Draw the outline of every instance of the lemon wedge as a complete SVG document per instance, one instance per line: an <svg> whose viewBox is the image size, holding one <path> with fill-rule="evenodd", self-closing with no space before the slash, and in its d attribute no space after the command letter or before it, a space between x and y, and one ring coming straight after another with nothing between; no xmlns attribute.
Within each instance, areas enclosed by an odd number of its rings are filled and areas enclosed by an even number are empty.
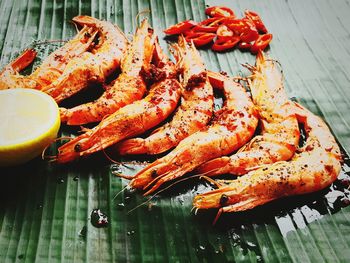
<svg viewBox="0 0 350 263"><path fill-rule="evenodd" d="M52 97L40 91L31 89L20 89L0 90L0 166L10 166L24 163L32 159L41 154L44 149L56 138L60 125L60 118L58 106Z"/></svg>

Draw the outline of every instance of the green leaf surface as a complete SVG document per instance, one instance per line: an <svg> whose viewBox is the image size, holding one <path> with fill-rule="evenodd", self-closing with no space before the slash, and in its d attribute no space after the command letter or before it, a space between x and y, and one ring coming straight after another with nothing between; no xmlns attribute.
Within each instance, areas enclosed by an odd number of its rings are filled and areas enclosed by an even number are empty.
<svg viewBox="0 0 350 263"><path fill-rule="evenodd" d="M329 188L314 194L281 200L244 213L223 215L215 226L211 224L216 211L201 212L195 215L190 211L193 195L212 189L208 185L193 179L179 184L136 209L129 211L148 200L139 194L121 190L127 185L127 181L113 176L112 171L121 169L132 174L140 165L122 166L111 164L99 155L75 164L60 166L37 159L19 167L9 168L0 168L1 179L0 204L0 262L264 262L350 262L350 229L349 186L344 184L349 178L350 169L347 154L350 150L350 99L349 93L350 59L349 15L350 5L349 0L285 0L192 1L188 0L115 0L93 1L1 0L0 5L0 62L1 68L18 55L20 51L37 41L70 39L76 32L69 19L80 13L115 22L128 34L134 33L138 15L141 11L150 10L139 15L139 19L147 16L161 39L161 47L167 49L162 30L173 24L191 18L198 22L205 18L204 10L206 5L223 5L233 8L239 17L246 8L258 12L274 37L269 50L270 56L278 60L283 68L287 93L326 120L343 149L345 162L338 180ZM205 49L200 51L209 69L226 71L231 75L243 74L241 63L254 63L253 55L236 50L219 54ZM95 228L90 221L90 212L98 208L108 216L109 224L104 228ZM33 67L60 44L42 44L37 46L39 56ZM62 135L76 134L76 130L62 127Z"/></svg>

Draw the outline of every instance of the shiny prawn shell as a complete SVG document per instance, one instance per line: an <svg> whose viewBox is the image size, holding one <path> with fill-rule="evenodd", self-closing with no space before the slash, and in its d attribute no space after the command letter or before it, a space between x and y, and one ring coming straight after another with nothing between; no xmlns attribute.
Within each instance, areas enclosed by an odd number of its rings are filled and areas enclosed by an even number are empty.
<svg viewBox="0 0 350 263"><path fill-rule="evenodd" d="M236 180L216 181L218 189L202 194L196 196L193 201L193 206L197 209L202 209L219 208L219 211L214 221L214 224L222 213L242 211L249 209L286 196L305 194L321 190L328 186L335 181L341 169L341 163L342 159L339 147L329 129L323 120L319 117L315 115L299 104L295 103L293 107L299 123L304 124L307 137L306 143L290 161L283 161L270 165L265 166L240 177Z"/></svg>
<svg viewBox="0 0 350 263"><path fill-rule="evenodd" d="M226 156L212 160L202 165L196 169L196 173L211 176L229 173L227 174L241 175L257 168L262 165L275 163L276 162L289 160L294 154L298 146L300 136L298 122L293 108L293 104L289 99L283 86L283 77L280 70L279 64L275 61L266 58L262 52L258 52L256 66L248 66L253 75L249 78L249 86L254 104L258 114L259 114L261 133L257 135L236 153L230 156Z"/></svg>
<svg viewBox="0 0 350 263"><path fill-rule="evenodd" d="M214 73L210 73L211 78L219 78L223 79L222 86L226 98L224 107L216 113L212 124L206 128L193 134L181 141L175 149L165 156L152 163L135 175L130 184L134 188L148 190L145 194L149 194L157 190L164 183L178 178L191 171L203 163L211 159L230 153L244 145L253 135L258 121L253 104L243 87L230 78Z"/></svg>

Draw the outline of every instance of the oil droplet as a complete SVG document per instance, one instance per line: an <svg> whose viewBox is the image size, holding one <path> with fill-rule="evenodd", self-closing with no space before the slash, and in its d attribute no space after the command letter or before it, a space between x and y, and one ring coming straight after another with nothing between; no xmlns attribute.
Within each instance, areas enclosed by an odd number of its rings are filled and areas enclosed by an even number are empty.
<svg viewBox="0 0 350 263"><path fill-rule="evenodd" d="M125 196L124 199L125 203L126 203L130 202L131 198L130 196Z"/></svg>
<svg viewBox="0 0 350 263"><path fill-rule="evenodd" d="M341 201L344 206L348 206L350 203L350 199L349 199L345 197L341 199Z"/></svg>
<svg viewBox="0 0 350 263"><path fill-rule="evenodd" d="M87 233L87 226L83 226L81 230L79 232L79 237L85 238Z"/></svg>
<svg viewBox="0 0 350 263"><path fill-rule="evenodd" d="M178 200L181 206L182 205L184 204L184 200L183 196L182 196L178 198Z"/></svg>
<svg viewBox="0 0 350 263"><path fill-rule="evenodd" d="M348 178L344 178L346 179L341 180L342 185L345 187L349 187L350 185L350 179Z"/></svg>
<svg viewBox="0 0 350 263"><path fill-rule="evenodd" d="M205 247L201 245L199 247L200 250L204 251L205 249Z"/></svg>
<svg viewBox="0 0 350 263"><path fill-rule="evenodd" d="M60 177L57 179L58 184L60 184L64 183L64 179Z"/></svg>
<svg viewBox="0 0 350 263"><path fill-rule="evenodd" d="M91 224L95 227L100 228L109 226L108 225L108 219L107 215L100 211L102 210L99 209L94 209L91 211L90 220Z"/></svg>
<svg viewBox="0 0 350 263"><path fill-rule="evenodd" d="M78 181L79 180L79 176L75 176L73 179L74 181Z"/></svg>
<svg viewBox="0 0 350 263"><path fill-rule="evenodd" d="M153 206L155 206L155 203L149 202L148 205L148 211L152 211Z"/></svg>
<svg viewBox="0 0 350 263"><path fill-rule="evenodd" d="M127 234L128 236L129 234L129 236L134 234L135 232L133 229L132 231L128 231Z"/></svg>

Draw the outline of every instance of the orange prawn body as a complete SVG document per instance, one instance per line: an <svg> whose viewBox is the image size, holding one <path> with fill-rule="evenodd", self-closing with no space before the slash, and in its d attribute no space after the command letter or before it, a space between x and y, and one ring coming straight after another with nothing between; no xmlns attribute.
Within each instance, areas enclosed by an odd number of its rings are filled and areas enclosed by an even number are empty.
<svg viewBox="0 0 350 263"><path fill-rule="evenodd" d="M93 28L99 33L99 44L91 49L90 52L84 52L81 56L71 59L67 65L62 75L50 85L41 90L52 96L58 103L85 88L91 83L103 83L108 76L119 68L123 53L127 46L127 40L123 32L116 26L106 21L102 21L89 16L77 16L73 18L73 22L79 25L86 26Z"/></svg>
<svg viewBox="0 0 350 263"><path fill-rule="evenodd" d="M122 56L127 46L127 40L123 32L116 26L106 21L101 21L95 18L87 16L78 16L73 18L73 22L83 27L75 37L63 46L48 56L38 68L30 76L21 76L18 72L28 66L35 58L35 50L27 50L18 58L7 66L0 74L0 89L17 88L17 87L38 89L48 94L54 98L57 103L75 94L86 87L91 83L103 83L108 76L119 68ZM94 41L98 35L99 44L95 46Z"/></svg>
<svg viewBox="0 0 350 263"><path fill-rule="evenodd" d="M289 160L294 154L298 146L300 134L297 119L293 110L292 102L288 98L283 86L283 80L282 75L275 61L266 59L261 51L257 57L256 67L249 67L253 74L249 83L253 101L258 112L261 123L261 135L256 136L236 153L230 157L226 156L212 160L200 166L196 171L199 174L204 174L207 176L212 176L227 173L237 175L242 175L265 164L271 164L275 162Z"/></svg>
<svg viewBox="0 0 350 263"><path fill-rule="evenodd" d="M80 55L70 59L61 75L49 85L45 86L41 90L52 96L58 103L67 98L72 96L92 83L103 83L105 79L119 68L122 57L128 42L123 32L115 25L106 21L102 21L89 16L78 16L73 18L73 22L79 25L86 27L91 28L97 32L99 42L97 46L91 45L90 46L89 52L84 52Z"/></svg>
<svg viewBox="0 0 350 263"><path fill-rule="evenodd" d="M208 73L210 79L221 79L215 83L221 82L226 99L224 107L216 113L212 124L206 128L191 135L180 142L176 148L167 155L157 160L136 174L130 183L131 187L140 189L147 190L146 194L152 193L164 183L182 176L186 173L191 171L203 163L214 158L233 152L245 144L253 136L258 120L252 102L243 87L230 78L214 73Z"/></svg>
<svg viewBox="0 0 350 263"><path fill-rule="evenodd" d="M138 135L155 126L165 119L175 109L180 96L180 84L174 79L165 79L165 80L155 84L151 88L149 94L143 99L135 102L120 109L102 121L96 127L77 137L59 148L59 152L57 158L57 162L64 163L72 161L82 156L86 156L106 148L126 138Z"/></svg>
<svg viewBox="0 0 350 263"><path fill-rule="evenodd" d="M96 127L79 136L61 147L60 146L57 161L61 163L69 162L84 156L88 155L104 149L124 139L141 134L157 125L166 119L175 109L180 98L181 85L175 78L175 68L171 62L164 58L162 66L165 72L162 79L159 79L152 85L148 94L144 99L136 101L121 108L101 121ZM154 44L158 48L158 41ZM172 69L174 74L172 74Z"/></svg>
<svg viewBox="0 0 350 263"><path fill-rule="evenodd" d="M146 85L140 73L143 68L147 68L152 57L153 44L152 35L148 32L149 26L147 20L144 20L139 28L138 28L133 40L126 51L121 63L122 72L121 73L112 85L106 87L105 91L100 98L94 101L83 104L70 109L60 108L61 117L61 121L65 122L69 125L80 125L88 123L101 121L104 117L133 102L142 98L146 91Z"/></svg>
<svg viewBox="0 0 350 263"><path fill-rule="evenodd" d="M85 25L75 37L49 55L33 73L27 76L20 75L19 72L29 66L34 60L37 54L34 49L27 49L17 58L3 69L3 70L0 74L0 89L21 88L29 88L43 90L45 87L50 85L62 75L70 60L80 56L88 50L92 43L98 31Z"/></svg>
<svg viewBox="0 0 350 263"><path fill-rule="evenodd" d="M220 208L214 223L215 223L221 214L227 212L234 212L247 210L285 196L297 195L309 193L321 190L328 186L335 181L341 169L341 162L342 160L339 147L336 142L329 129L322 119L312 113L300 105L296 103L292 106L299 122L303 124L307 135L307 139L305 144L293 157L290 161L283 161L257 169L246 174L235 180L221 180L215 181L218 189L202 194L196 196L193 201L193 204L196 209L201 209Z"/></svg>
<svg viewBox="0 0 350 263"><path fill-rule="evenodd" d="M122 155L131 154L150 154L150 155L162 153L173 148L182 140L188 136L204 128L211 119L213 110L213 93L212 88L206 76L205 67L200 57L198 52L193 45L188 44L181 36L178 44L172 45L177 62L178 69L183 73L181 102L171 121L152 132L151 135L145 138L134 138L126 140L117 145L117 152Z"/></svg>

